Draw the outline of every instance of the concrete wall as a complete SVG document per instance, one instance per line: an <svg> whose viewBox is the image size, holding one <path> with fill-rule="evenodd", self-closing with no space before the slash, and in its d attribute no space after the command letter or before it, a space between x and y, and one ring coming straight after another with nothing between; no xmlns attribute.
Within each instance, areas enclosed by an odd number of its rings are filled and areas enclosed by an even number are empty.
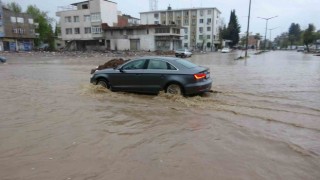
<svg viewBox="0 0 320 180"><path fill-rule="evenodd" d="M65 11L60 13L60 17L61 35L63 40L88 40L92 39L92 37L91 33L89 34L85 34L85 32L84 28L87 27L91 27L91 22L84 22L84 15L90 15L90 10L88 9L84 10L79 10ZM80 22L73 22L73 20L74 16L79 16ZM66 29L68 28L72 28L72 34L66 34ZM65 17L70 16L72 21L72 22L65 22ZM74 34L75 32L74 28L80 28L80 34Z"/></svg>
<svg viewBox="0 0 320 180"><path fill-rule="evenodd" d="M130 49L130 40L128 39L110 39L111 46L111 50L126 50Z"/></svg>

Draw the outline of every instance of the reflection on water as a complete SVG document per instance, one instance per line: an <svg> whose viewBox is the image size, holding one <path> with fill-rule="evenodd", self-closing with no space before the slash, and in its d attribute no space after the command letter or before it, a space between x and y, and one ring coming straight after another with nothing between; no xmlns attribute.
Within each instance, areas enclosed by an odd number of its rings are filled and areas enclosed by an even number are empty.
<svg viewBox="0 0 320 180"><path fill-rule="evenodd" d="M209 179L213 177L219 179L319 179L320 129L320 58L295 52L272 52L256 56L252 54L248 60L235 60L242 52L225 54L211 53L193 56L190 60L198 64L209 67L214 80L213 92L199 96L185 97L166 94L161 92L157 95L150 95L119 92L112 92L102 87L89 84L90 69L103 61L75 59L33 58L25 57L11 58L6 65L0 65L0 100L1 104L0 139L0 173L4 179L54 179Z"/></svg>

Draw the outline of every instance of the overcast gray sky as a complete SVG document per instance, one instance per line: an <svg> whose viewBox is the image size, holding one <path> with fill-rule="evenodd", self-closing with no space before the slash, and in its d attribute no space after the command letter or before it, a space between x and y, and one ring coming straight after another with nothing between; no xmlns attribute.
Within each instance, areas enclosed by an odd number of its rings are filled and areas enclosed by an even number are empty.
<svg viewBox="0 0 320 180"><path fill-rule="evenodd" d="M272 39L277 35L288 30L289 27L292 22L299 23L302 29L305 29L309 23L313 23L319 31L320 27L320 0L252 0L252 6L250 28L250 32L255 33L265 34L265 20L256 17L267 17L279 16L276 18L269 20L268 29L277 28L272 31ZM166 9L170 3L172 9L196 7L216 7L221 11L225 23L228 23L231 9L235 9L242 32L246 32L249 0L158 0L158 9L161 10ZM10 2L17 2L25 10L28 5L35 5L43 11L48 11L50 17L54 17L58 6L66 6L72 3L84 1L85 0L1 0L5 3ZM122 11L122 13L129 14L135 17L140 17L139 12L149 11L149 0L112 0L118 4L118 10ZM269 30L267 37L269 38Z"/></svg>

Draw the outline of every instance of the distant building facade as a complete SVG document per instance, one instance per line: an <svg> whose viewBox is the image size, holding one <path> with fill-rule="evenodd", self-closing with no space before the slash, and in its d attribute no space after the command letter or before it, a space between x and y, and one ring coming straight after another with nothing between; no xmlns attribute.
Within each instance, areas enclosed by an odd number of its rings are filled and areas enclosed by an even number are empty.
<svg viewBox="0 0 320 180"><path fill-rule="evenodd" d="M140 19L133 17L129 15L123 14L119 14L118 17L118 22L117 26L120 27L131 26L135 26L140 24Z"/></svg>
<svg viewBox="0 0 320 180"><path fill-rule="evenodd" d="M105 34L106 40L106 48L110 50L129 50L133 51L137 50L154 51L159 50L166 51L181 48L182 42L180 33L181 31L181 27L176 25L161 25L142 25L119 27L113 27L103 26L103 30Z"/></svg>
<svg viewBox="0 0 320 180"><path fill-rule="evenodd" d="M219 28L221 25L220 14L222 13L216 8L201 8L179 9L173 9L169 6L167 10L161 10L145 12L140 13L141 24L145 24L148 25L152 24L171 25L175 24L183 27L184 29L181 34L183 46L190 49L214 50L215 46L220 45L219 38Z"/></svg>
<svg viewBox="0 0 320 180"><path fill-rule="evenodd" d="M94 49L99 48L103 49L105 46L105 38L101 26L104 23L111 27L117 25L118 21L117 3L111 1L105 0L89 0L81 2L74 3L69 6L62 7L58 7L59 11L55 13L60 19L59 26L61 30L60 38L66 42L68 42L67 45L72 46L76 49Z"/></svg>
<svg viewBox="0 0 320 180"><path fill-rule="evenodd" d="M8 9L0 4L0 51L29 51L33 49L34 45L34 39L36 38L36 34L35 30L36 28L36 24L33 19L32 16L26 13L16 13Z"/></svg>

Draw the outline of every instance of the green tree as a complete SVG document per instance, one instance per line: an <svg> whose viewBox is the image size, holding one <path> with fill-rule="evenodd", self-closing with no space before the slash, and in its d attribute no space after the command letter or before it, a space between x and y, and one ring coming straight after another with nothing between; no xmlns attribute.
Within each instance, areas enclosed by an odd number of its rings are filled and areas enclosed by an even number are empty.
<svg viewBox="0 0 320 180"><path fill-rule="evenodd" d="M230 14L230 18L229 23L227 29L227 39L233 41L230 44L231 48L232 47L237 44L238 44L240 38L239 35L241 27L240 26L238 22L237 16L236 15L235 10L232 10Z"/></svg>
<svg viewBox="0 0 320 180"><path fill-rule="evenodd" d="M289 28L289 32L288 30L289 36L289 40L291 44L291 49L293 45L293 44L299 42L301 37L301 32L300 25L297 23L298 24L292 23L290 27Z"/></svg>
<svg viewBox="0 0 320 180"><path fill-rule="evenodd" d="M223 40L228 38L228 30L226 26L224 25L223 27L219 27L219 39L220 43L218 48L222 48L221 47Z"/></svg>
<svg viewBox="0 0 320 180"><path fill-rule="evenodd" d="M308 28L304 31L303 36L303 41L307 48L307 52L310 52L309 48L309 44L313 43L316 39L315 30L316 29L314 25L313 24L309 24Z"/></svg>
<svg viewBox="0 0 320 180"><path fill-rule="evenodd" d="M53 30L51 24L52 21L53 23L53 19L48 17L47 12L42 11L34 5L29 5L26 12L32 16L35 22L39 24L37 29L37 33L39 33L39 37L40 38L36 39L35 44L37 46L41 44L42 43L48 43L50 47L50 44L54 44L54 35ZM54 48L52 47L51 47L52 49Z"/></svg>
<svg viewBox="0 0 320 180"><path fill-rule="evenodd" d="M14 12L15 13L21 13L22 11L22 9L20 5L15 2L12 2L7 4L8 9Z"/></svg>

